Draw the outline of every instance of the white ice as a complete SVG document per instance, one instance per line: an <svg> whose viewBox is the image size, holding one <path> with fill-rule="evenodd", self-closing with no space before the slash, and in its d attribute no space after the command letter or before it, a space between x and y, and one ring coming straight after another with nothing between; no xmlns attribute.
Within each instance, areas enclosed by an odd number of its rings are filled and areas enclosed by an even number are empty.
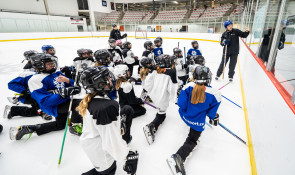
<svg viewBox="0 0 295 175"><path fill-rule="evenodd" d="M11 175L28 174L32 175L49 174L80 174L94 168L84 153L79 143L79 138L68 133L66 139L61 166L58 166L58 160L64 131L52 132L48 134L40 136L33 134L29 140L23 139L19 141L10 141L9 136L9 128L29 124L35 124L45 122L39 117L26 118L20 117L15 117L10 120L4 120L1 116L0 123L5 127L1 135L0 133L0 175ZM167 175L171 174L170 170L166 162L166 158L177 151L179 147L183 144L187 136L189 129L181 119L178 113L178 107L171 102L167 112L167 118L157 133L155 143L149 146L142 131L143 126L152 121L156 115L156 110L146 105L147 111L146 115L134 119L131 132L133 140L130 146L138 151L140 155L137 174L140 175ZM188 175L194 175L198 174L205 175L249 175L251 172L248 147L220 127L215 127L212 129L207 126L201 137L195 150L185 165L186 170ZM1 82L0 101L0 112L3 112L4 106L8 104L6 97L13 96L14 92L8 90L7 83L22 72L23 51L34 49L41 52L41 46L45 44L52 44L56 49L56 55L58 56L60 66L68 65L72 64L72 60L76 57L76 50L80 48L87 48L95 50L105 48L107 44L107 38L87 38L83 39L63 39L8 42L0 42L0 78ZM218 112L220 115L220 122L247 142L244 111L223 98ZM214 77L221 59L222 49L218 43L203 41L199 41L200 47L206 60L206 64L211 70L213 74L212 87L219 88L228 82L227 71L224 78L215 82ZM240 87L238 66L236 68L236 74L233 82L221 90L222 94L236 103L242 106L242 99ZM164 53L172 54L172 49L177 46L177 42L180 42L180 48L186 47L187 50L191 47L190 40L184 40L164 39L163 47ZM139 56L143 53L143 44L145 40L128 38L132 43L135 54ZM117 175L126 174L122 169L123 164L118 162ZM138 97L141 91L141 86L136 85L135 88Z"/></svg>

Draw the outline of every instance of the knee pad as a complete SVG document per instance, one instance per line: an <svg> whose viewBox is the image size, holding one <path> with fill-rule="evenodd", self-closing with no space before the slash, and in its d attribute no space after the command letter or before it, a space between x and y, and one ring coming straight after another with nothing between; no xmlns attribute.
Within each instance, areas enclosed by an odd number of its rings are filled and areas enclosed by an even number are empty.
<svg viewBox="0 0 295 175"><path fill-rule="evenodd" d="M123 115L129 116L134 114L134 111L132 107L128 105L126 105L122 107L120 111L120 115L122 116Z"/></svg>

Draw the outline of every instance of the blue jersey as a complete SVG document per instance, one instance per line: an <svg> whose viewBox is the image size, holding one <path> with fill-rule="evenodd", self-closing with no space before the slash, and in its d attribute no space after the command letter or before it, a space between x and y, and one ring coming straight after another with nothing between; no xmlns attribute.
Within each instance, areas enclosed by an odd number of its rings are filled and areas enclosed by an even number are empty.
<svg viewBox="0 0 295 175"><path fill-rule="evenodd" d="M206 90L205 93L206 95L204 103L192 104L191 101L191 97L192 91L195 85L195 83L194 82L190 82L184 86L180 93L177 104L178 104L179 108L179 113L183 121L194 130L201 132L204 130L205 126L205 120L207 115L210 119L214 119L216 117L216 113L218 109L221 102L221 93L217 90L209 86L206 86Z"/></svg>
<svg viewBox="0 0 295 175"><path fill-rule="evenodd" d="M31 77L35 74L37 73L33 71L25 71L23 72L16 78L12 80L8 83L8 88L13 91L18 93L21 94L28 89L28 82ZM21 96L17 99L21 102L24 103L25 99Z"/></svg>
<svg viewBox="0 0 295 175"><path fill-rule="evenodd" d="M49 91L61 88L69 87L74 85L74 81L70 78L70 84L68 84L64 82L57 82L57 79L59 75L61 75L66 76L59 71L51 74L43 73L32 76L28 83L29 89L32 97L36 100L40 107L40 109L49 115L51 115L55 117L57 117L58 113L57 112L58 105L63 103L70 99L70 97L64 99L58 94L54 94L49 92Z"/></svg>
<svg viewBox="0 0 295 175"><path fill-rule="evenodd" d="M156 57L163 54L163 48L161 47L157 47L153 49L153 50L155 57Z"/></svg>
<svg viewBox="0 0 295 175"><path fill-rule="evenodd" d="M192 48L188 50L187 55L188 56L201 55L202 57L202 52L201 54L200 50Z"/></svg>

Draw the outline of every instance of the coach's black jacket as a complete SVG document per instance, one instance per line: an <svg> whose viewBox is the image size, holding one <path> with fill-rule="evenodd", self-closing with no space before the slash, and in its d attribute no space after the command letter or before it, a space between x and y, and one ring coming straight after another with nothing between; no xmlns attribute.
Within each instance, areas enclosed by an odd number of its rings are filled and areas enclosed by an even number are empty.
<svg viewBox="0 0 295 175"><path fill-rule="evenodd" d="M227 47L227 55L238 54L239 54L239 37L246 38L249 34L249 32L242 32L241 30L232 28L234 29L230 30L232 31L225 31L222 35L220 44L223 45L223 41L226 39L230 40L229 41L229 45ZM225 46L223 51L224 53L225 51Z"/></svg>
<svg viewBox="0 0 295 175"><path fill-rule="evenodd" d="M109 39L114 38L112 39L118 40L122 39L125 37L121 36L121 34L119 30L112 29L114 30L111 30Z"/></svg>

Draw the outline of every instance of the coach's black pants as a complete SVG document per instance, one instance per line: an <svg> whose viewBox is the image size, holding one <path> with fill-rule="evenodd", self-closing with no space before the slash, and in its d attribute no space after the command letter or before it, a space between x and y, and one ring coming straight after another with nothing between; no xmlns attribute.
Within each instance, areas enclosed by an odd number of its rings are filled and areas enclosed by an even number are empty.
<svg viewBox="0 0 295 175"><path fill-rule="evenodd" d="M238 54L233 54L229 55L226 55L226 59L225 66L230 58L229 68L229 72L228 74L229 78L233 78L233 77L235 73L235 68L237 61ZM224 56L223 56L219 67L217 72L217 76L220 77L221 73L222 75L224 64Z"/></svg>
<svg viewBox="0 0 295 175"><path fill-rule="evenodd" d="M194 130L195 129L190 128L190 131L186 140L183 145L183 146L180 147L176 154L179 154L181 157L184 162L186 159L190 154L193 150L197 144L197 142L201 134L202 133Z"/></svg>

